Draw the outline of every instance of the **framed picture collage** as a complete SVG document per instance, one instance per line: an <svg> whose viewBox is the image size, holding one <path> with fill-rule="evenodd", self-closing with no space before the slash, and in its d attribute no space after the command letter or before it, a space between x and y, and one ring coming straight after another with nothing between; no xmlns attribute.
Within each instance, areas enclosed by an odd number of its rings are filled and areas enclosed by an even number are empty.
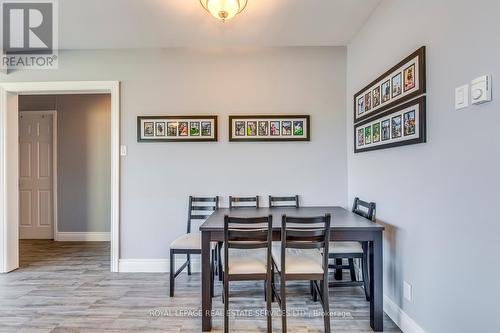
<svg viewBox="0 0 500 333"><path fill-rule="evenodd" d="M252 116L229 116L229 141L310 141L310 128L309 115L276 115Z"/></svg>
<svg viewBox="0 0 500 333"><path fill-rule="evenodd" d="M260 141L310 141L310 115L236 115L234 116L229 116L229 141L257 142ZM218 117L214 115L206 116L137 116L137 142L183 142L218 141Z"/></svg>
<svg viewBox="0 0 500 333"><path fill-rule="evenodd" d="M355 153L412 144L422 143L426 141L426 110L425 47L421 47L364 88L354 95L354 149Z"/></svg>
<svg viewBox="0 0 500 333"><path fill-rule="evenodd" d="M140 116L137 118L138 134L138 142L165 142L208 141L217 141L217 116Z"/></svg>

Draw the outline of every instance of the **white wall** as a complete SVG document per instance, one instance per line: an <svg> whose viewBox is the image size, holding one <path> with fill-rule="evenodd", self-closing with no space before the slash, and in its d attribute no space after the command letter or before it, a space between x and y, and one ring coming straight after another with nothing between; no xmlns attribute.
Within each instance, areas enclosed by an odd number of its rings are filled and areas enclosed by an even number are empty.
<svg viewBox="0 0 500 333"><path fill-rule="evenodd" d="M122 159L121 176L121 258L134 259L167 259L169 243L177 236L185 232L188 195L224 195L223 205L227 205L227 195L259 195L295 193L301 195L304 205L346 205L347 183L345 112L345 48L328 47L310 48L243 49L195 49L96 51L63 51L60 55L60 68L56 71L15 72L8 75L0 75L1 80L16 81L68 80L121 80L121 131L122 143L128 146L128 156ZM311 114L312 142L286 143L228 143L228 114L261 114L290 113ZM136 115L179 115L183 114L215 114L219 116L219 143L136 143Z"/></svg>
<svg viewBox="0 0 500 333"><path fill-rule="evenodd" d="M109 94L89 94L87 95L25 95L19 97L19 111L57 110L58 138L57 152L58 162L57 170L58 174L58 232L110 232L110 206L111 148L110 122L111 99Z"/></svg>
<svg viewBox="0 0 500 333"><path fill-rule="evenodd" d="M375 201L378 206L378 218L387 225L384 248L385 262L385 294L427 332L498 332L498 278L500 271L496 254L500 238L500 225L497 213L500 183L500 158L497 145L500 116L498 99L500 95L500 46L498 37L500 2L493 0L470 1L466 0L384 0L348 47L347 96L348 180L349 201L356 195ZM427 87L428 93L427 116L428 142L424 144L357 154L353 154L352 129L352 95L422 45L427 45ZM458 112L454 111L454 88L486 72L493 75L493 103L469 108ZM403 279L413 285L413 304L405 301L402 294Z"/></svg>

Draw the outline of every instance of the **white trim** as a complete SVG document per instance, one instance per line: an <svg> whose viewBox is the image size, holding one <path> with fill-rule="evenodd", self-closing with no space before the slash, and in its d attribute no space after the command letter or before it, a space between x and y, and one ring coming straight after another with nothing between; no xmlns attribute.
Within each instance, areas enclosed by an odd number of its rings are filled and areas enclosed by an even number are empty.
<svg viewBox="0 0 500 333"><path fill-rule="evenodd" d="M7 220L5 205L6 203L6 188L5 181L7 178L5 164L6 164L5 149L6 131L4 130L6 121L6 91L0 86L0 159L0 272L5 272L7 269L6 264L7 252L6 231L7 224L3 222Z"/></svg>
<svg viewBox="0 0 500 333"><path fill-rule="evenodd" d="M0 273L15 269L4 267L11 250L8 244L8 236L6 232L8 223L18 223L18 221L9 221L6 216L6 211L10 208L5 205L7 196L7 184L5 180L9 179L6 173L7 151L5 136L7 93L24 94L78 94L111 93L111 230L110 236L111 246L111 272L118 272L119 266L119 239L120 204L119 200L120 194L120 100L120 85L118 81L58 81L56 82L0 82L0 89L0 207L1 211L0 218Z"/></svg>
<svg viewBox="0 0 500 333"><path fill-rule="evenodd" d="M144 273L168 273L170 269L169 268L170 263L169 259L119 259L119 272ZM192 271L197 273L201 271L200 259L191 259L192 267ZM175 266L177 270L185 261L185 256L180 255L176 255L176 261Z"/></svg>
<svg viewBox="0 0 500 333"><path fill-rule="evenodd" d="M384 311L393 321L404 333L426 333L426 331L419 325L398 306L384 294Z"/></svg>
<svg viewBox="0 0 500 333"><path fill-rule="evenodd" d="M110 241L110 232L57 232L55 235L55 241L62 241L66 242L71 241Z"/></svg>

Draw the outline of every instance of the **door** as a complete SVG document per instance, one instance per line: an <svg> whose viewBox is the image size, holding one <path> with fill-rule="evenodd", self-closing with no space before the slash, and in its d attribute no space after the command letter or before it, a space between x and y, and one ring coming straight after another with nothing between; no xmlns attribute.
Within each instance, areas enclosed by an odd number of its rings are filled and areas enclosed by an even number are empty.
<svg viewBox="0 0 500 333"><path fill-rule="evenodd" d="M20 112L19 121L19 226L19 239L53 239L54 231L53 212L53 115L49 112L27 112Z"/></svg>

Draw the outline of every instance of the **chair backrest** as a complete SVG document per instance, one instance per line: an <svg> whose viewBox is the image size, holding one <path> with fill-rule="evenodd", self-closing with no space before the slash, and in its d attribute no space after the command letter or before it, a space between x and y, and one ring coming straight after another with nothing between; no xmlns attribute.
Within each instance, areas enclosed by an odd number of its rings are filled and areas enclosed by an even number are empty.
<svg viewBox="0 0 500 333"><path fill-rule="evenodd" d="M239 197L229 196L229 207L230 209L239 208L258 208L259 206L259 196L249 197Z"/></svg>
<svg viewBox="0 0 500 333"><path fill-rule="evenodd" d="M285 259L286 249L290 248L301 249L322 249L325 254L329 253L330 229L331 217L330 213L323 216L311 217L291 217L284 214L282 217L281 240L281 258L282 272L285 272ZM328 255L323 255L323 270L327 275L328 269Z"/></svg>
<svg viewBox="0 0 500 333"><path fill-rule="evenodd" d="M269 207L282 207L299 208L299 197L298 195L292 196L271 196L270 194L269 199Z"/></svg>
<svg viewBox="0 0 500 333"><path fill-rule="evenodd" d="M355 197L353 205L352 212L356 214L364 217L374 222L376 221L376 204L373 202L367 202L362 200L357 197Z"/></svg>
<svg viewBox="0 0 500 333"><path fill-rule="evenodd" d="M189 199L188 217L187 226L187 233L191 233L193 221L197 221L199 225L204 222L213 212L219 208L219 196L211 197L196 197L190 196Z"/></svg>
<svg viewBox="0 0 500 333"><path fill-rule="evenodd" d="M224 271L228 273L229 251L230 248L241 249L258 249L267 248L267 261L268 269L270 269L271 261L272 233L272 215L260 217L250 217L248 218L232 217L225 215L224 220L224 258L227 258L224 261Z"/></svg>

